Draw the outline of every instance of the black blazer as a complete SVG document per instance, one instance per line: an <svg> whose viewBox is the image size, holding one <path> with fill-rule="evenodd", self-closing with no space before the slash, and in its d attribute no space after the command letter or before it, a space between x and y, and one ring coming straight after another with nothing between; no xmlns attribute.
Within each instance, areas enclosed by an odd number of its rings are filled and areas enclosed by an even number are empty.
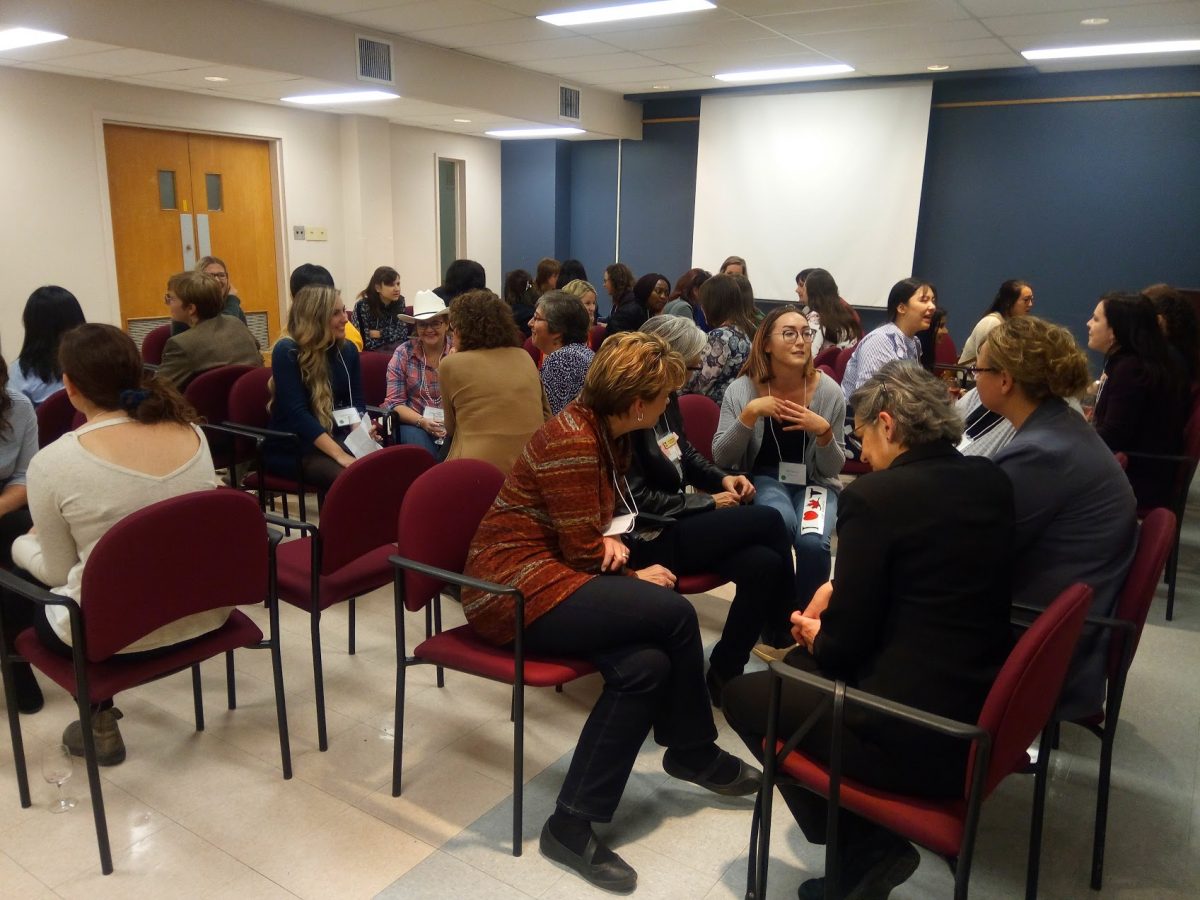
<svg viewBox="0 0 1200 900"><path fill-rule="evenodd" d="M647 321L648 315L646 307L639 302L632 291L628 291L619 300L612 310L607 321L607 332L609 336L620 332L637 330Z"/></svg>
<svg viewBox="0 0 1200 900"><path fill-rule="evenodd" d="M674 518L714 509L716 504L710 493L685 493L684 486L690 485L707 492L723 491L722 479L728 474L712 463L691 445L684 432L682 415L676 394L671 394L667 407L658 423L658 432L667 427L679 437L681 473L659 448L655 429L641 429L630 433L631 461L626 477L639 511Z"/></svg>
<svg viewBox="0 0 1200 900"><path fill-rule="evenodd" d="M833 595L814 646L814 655L821 670L873 693L962 721L975 722L987 693L1011 647L1010 619L1010 570L1014 539L1014 498L1010 481L990 460L961 456L948 441L940 441L902 453L888 469L859 477L840 494L837 520L838 544ZM898 729L887 725L879 740L891 744Z"/></svg>

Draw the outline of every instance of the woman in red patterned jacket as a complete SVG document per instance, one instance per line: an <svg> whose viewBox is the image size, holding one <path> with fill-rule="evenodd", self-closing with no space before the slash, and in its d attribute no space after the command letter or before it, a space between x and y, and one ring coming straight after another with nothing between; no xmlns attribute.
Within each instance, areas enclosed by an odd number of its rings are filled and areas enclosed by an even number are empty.
<svg viewBox="0 0 1200 900"><path fill-rule="evenodd" d="M531 653L589 659L601 672L606 684L582 731L554 813L541 831L541 852L606 890L629 891L636 887L636 872L594 836L590 823L611 821L642 742L653 727L655 742L667 748L662 765L669 774L727 796L757 793L761 773L718 747L704 676L703 649L695 611L688 601L671 590L676 576L658 564L636 571L626 567L629 551L620 537L633 526L634 504L622 473L629 459L628 433L653 426L686 376L683 359L658 336L630 331L607 340L590 366L581 395L532 436L474 537L466 574L520 588L526 600L524 646ZM462 602L469 622L483 638L503 646L514 639L513 599L466 590Z"/></svg>

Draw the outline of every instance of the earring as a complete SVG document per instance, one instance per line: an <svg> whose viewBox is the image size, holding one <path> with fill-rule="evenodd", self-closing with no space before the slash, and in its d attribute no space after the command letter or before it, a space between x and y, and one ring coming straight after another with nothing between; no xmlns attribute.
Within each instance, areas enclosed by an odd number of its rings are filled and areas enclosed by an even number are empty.
<svg viewBox="0 0 1200 900"><path fill-rule="evenodd" d="M639 411L636 418L638 422L642 422L643 420L643 412Z"/></svg>

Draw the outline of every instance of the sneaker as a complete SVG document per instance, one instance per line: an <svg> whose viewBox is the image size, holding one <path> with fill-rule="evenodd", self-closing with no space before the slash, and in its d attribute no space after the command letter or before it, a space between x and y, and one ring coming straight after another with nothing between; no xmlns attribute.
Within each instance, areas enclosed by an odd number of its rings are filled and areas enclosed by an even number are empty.
<svg viewBox="0 0 1200 900"><path fill-rule="evenodd" d="M119 709L114 707L95 712L92 717L93 733L98 764L102 766L116 766L126 759L126 749L116 721L124 716ZM84 751L81 722L77 720L67 726L62 735L62 742L66 745L73 756L84 757Z"/></svg>

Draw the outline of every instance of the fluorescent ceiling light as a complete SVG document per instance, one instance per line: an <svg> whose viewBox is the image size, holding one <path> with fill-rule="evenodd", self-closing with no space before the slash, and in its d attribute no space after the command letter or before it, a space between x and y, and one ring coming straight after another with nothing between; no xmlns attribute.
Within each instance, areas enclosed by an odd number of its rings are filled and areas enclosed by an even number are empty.
<svg viewBox="0 0 1200 900"><path fill-rule="evenodd" d="M1022 56L1029 60L1041 60L1097 57L1175 52L1200 51L1200 40L1180 40L1178 41L1165 41L1053 48L1022 51Z"/></svg>
<svg viewBox="0 0 1200 900"><path fill-rule="evenodd" d="M399 99L400 95L388 91L372 90L363 90L320 94L298 95L280 98L284 101L307 105L327 105Z"/></svg>
<svg viewBox="0 0 1200 900"><path fill-rule="evenodd" d="M784 80L854 72L853 67L843 64L830 64L799 67L724 73L713 75L715 79L727 82L738 82L762 80Z"/></svg>
<svg viewBox="0 0 1200 900"><path fill-rule="evenodd" d="M540 15L535 18L553 25L565 27L602 23L667 15L715 8L715 3L704 0L655 0L655 2L644 2Z"/></svg>
<svg viewBox="0 0 1200 900"><path fill-rule="evenodd" d="M549 126L545 127L539 127L493 130L484 132L489 136L503 138L537 138L573 135L585 133L583 129L570 127L562 127Z"/></svg>
<svg viewBox="0 0 1200 900"><path fill-rule="evenodd" d="M67 39L67 35L33 29L19 27L0 30L0 51L5 51L59 41Z"/></svg>

